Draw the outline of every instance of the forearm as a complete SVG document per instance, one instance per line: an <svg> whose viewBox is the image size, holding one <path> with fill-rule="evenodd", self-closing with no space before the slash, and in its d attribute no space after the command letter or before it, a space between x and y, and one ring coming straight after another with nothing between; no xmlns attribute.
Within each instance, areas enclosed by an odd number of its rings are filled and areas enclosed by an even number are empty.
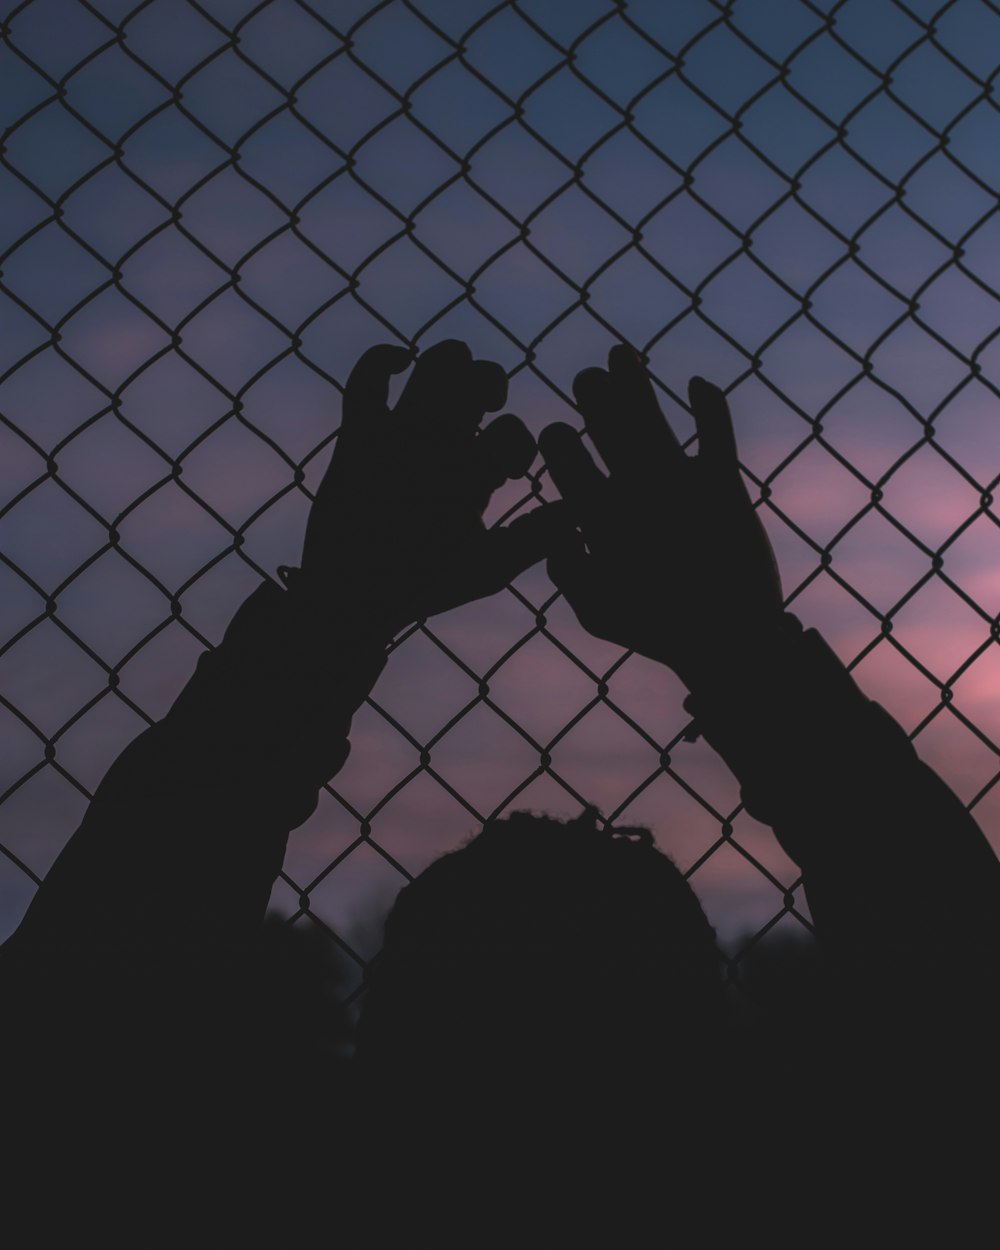
<svg viewBox="0 0 1000 1250"><path fill-rule="evenodd" d="M380 639L335 640L329 620L293 594L267 582L239 610L219 648L202 656L198 669L166 717L131 743L103 780L80 829L69 842L40 889L17 938L23 943L82 941L116 949L165 948L176 942L237 941L261 920L273 882L280 870L288 832L306 819L315 807L320 786L337 772L347 757L350 719L371 688L385 662L385 648Z"/></svg>
<svg viewBox="0 0 1000 1250"><path fill-rule="evenodd" d="M1000 900L1000 865L974 820L944 782L919 760L903 729L878 705L865 697L839 660L815 631L802 631L796 619L786 616L771 635L756 639L737 664L723 659L715 672L701 671L692 681L688 707L705 736L736 773L749 814L770 825L786 851L802 870L807 894L819 931L840 949L866 961L908 962L919 977L945 964L953 969L958 954L995 948Z"/></svg>

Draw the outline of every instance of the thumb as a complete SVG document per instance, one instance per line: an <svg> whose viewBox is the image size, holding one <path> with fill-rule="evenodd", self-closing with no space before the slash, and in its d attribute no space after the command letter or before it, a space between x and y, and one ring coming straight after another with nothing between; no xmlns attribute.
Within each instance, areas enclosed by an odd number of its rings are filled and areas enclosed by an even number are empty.
<svg viewBox="0 0 1000 1250"><path fill-rule="evenodd" d="M601 575L600 566L593 556L587 552L583 537L574 530L563 538L556 550L551 553L547 562L547 571L550 579L566 600L583 628L593 636L622 644L617 636L619 632L609 614L609 601L608 589Z"/></svg>
<svg viewBox="0 0 1000 1250"><path fill-rule="evenodd" d="M582 535L572 527L567 527L559 534L558 543L550 553L546 566L550 580L567 598L574 607L579 600L585 597L586 591L592 580L591 559L587 552Z"/></svg>
<svg viewBox="0 0 1000 1250"><path fill-rule="evenodd" d="M564 542L568 534L574 533L564 503L558 501L544 504L517 518L505 527L492 529L485 535L490 558L492 579L499 588L513 580L522 572L550 554Z"/></svg>

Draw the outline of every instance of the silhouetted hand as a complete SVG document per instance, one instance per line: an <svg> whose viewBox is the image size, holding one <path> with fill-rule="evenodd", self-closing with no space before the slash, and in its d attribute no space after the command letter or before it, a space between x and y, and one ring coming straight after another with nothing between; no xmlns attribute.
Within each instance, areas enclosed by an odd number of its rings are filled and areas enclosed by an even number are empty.
<svg viewBox="0 0 1000 1250"><path fill-rule="evenodd" d="M507 378L498 363L474 360L466 344L449 339L422 352L394 410L387 406L389 379L412 363L411 352L385 344L366 351L353 370L344 391L342 425L330 466L318 490L306 531L301 578L336 609L337 619L349 628L391 635L409 623L497 592L546 553L559 505L538 508L503 528L485 529L482 517L493 491L510 478L526 475L536 453L535 440L518 417L506 413L478 431L483 414L501 409L507 394Z"/></svg>
<svg viewBox="0 0 1000 1250"><path fill-rule="evenodd" d="M693 377L688 391L698 434L699 455L686 456L662 413L645 369L631 349L620 346L609 352L609 370L587 369L575 377L574 392L588 432L610 472L602 473L571 426L559 422L544 429L539 441L547 465L579 532L566 535L547 565L551 579L564 594L585 628L591 633L671 666L688 685L777 622L783 600L773 552L741 479L730 414L722 391L702 379Z"/></svg>

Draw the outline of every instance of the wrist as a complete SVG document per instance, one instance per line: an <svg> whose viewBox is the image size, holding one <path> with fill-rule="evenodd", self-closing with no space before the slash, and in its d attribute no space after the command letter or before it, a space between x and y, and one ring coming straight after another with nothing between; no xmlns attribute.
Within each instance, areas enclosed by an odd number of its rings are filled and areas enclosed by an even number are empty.
<svg viewBox="0 0 1000 1250"><path fill-rule="evenodd" d="M817 631L804 629L791 615L779 632L768 631L738 674L727 665L695 683L683 705L695 721L693 736L702 735L717 750L739 780L747 809L758 819L774 827L782 812L802 810L819 793L824 793L828 804L836 804L839 792L830 788L830 777L855 778L891 750L912 750L899 729L857 686L847 669ZM800 850L784 843L786 851L802 866Z"/></svg>
<svg viewBox="0 0 1000 1250"><path fill-rule="evenodd" d="M352 647L384 650L406 622L394 621L389 610L371 602L371 595L363 588L332 583L326 578L321 583L298 567L278 566L278 575L285 588L293 614L301 620L309 632L319 634L326 645L342 644Z"/></svg>
<svg viewBox="0 0 1000 1250"><path fill-rule="evenodd" d="M670 665L693 695L717 696L771 686L786 667L803 635L802 623L792 614L777 610L752 621L742 620L730 628L705 631L686 649L682 661Z"/></svg>

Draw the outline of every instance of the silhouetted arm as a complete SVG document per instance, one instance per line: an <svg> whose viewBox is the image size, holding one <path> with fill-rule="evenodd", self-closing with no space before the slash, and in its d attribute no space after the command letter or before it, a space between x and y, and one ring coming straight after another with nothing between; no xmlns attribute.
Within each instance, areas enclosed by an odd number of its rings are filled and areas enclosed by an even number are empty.
<svg viewBox="0 0 1000 1250"><path fill-rule="evenodd" d="M573 387L588 432L610 471L600 471L570 426L552 425L540 437L542 453L576 523L549 562L549 572L588 631L671 666L692 692L689 705L710 741L738 775L749 811L770 825L802 872L819 931L856 971L879 975L888 964L907 982L956 972L969 960L980 970L996 956L1000 890L1000 866L976 824L943 782L917 758L900 726L864 696L822 639L785 614L773 553L741 479L728 407L721 391L696 377L688 390L699 441L699 455L685 456L662 414L645 371L633 352L615 347L607 371L591 369L578 376Z"/></svg>
<svg viewBox="0 0 1000 1250"><path fill-rule="evenodd" d="M301 568L290 573L288 591L271 582L261 586L239 610L219 649L206 655L169 714L128 746L99 786L82 825L54 864L0 962L7 978L73 1012L84 998L108 1014L109 996L168 1015L179 1002L191 1017L195 994L224 998L228 977L255 940L289 835L314 810L319 789L344 764L350 720L378 678L392 634L424 616L496 591L543 555L552 508L539 510L505 528L486 529L481 516L495 487L527 470L535 454L535 441L517 418L507 414L478 432L483 413L503 405L507 380L498 365L475 361L463 343L443 343L422 354L395 409L386 405L390 376L408 366L411 353L392 347L374 348L358 362L345 389L341 433L309 518Z"/></svg>
<svg viewBox="0 0 1000 1250"><path fill-rule="evenodd" d="M959 977L963 992L978 982L985 988L1000 950L1000 864L970 813L938 775L920 760L906 733L881 706L867 698L820 635L787 615L770 634L702 669L685 704L703 733L737 775L748 812L773 828L784 850L802 870L805 889L818 931L853 971L891 998L910 991L938 998Z"/></svg>
<svg viewBox="0 0 1000 1250"><path fill-rule="evenodd" d="M101 966L143 974L184 948L244 947L261 920L284 855L288 833L312 814L320 788L347 759L349 722L384 668L386 639L337 640L334 618L321 618L307 601L273 583L264 583L240 607L219 648L202 656L196 671L167 716L130 743L102 781L80 827L50 870L17 935L19 945L58 945Z"/></svg>

